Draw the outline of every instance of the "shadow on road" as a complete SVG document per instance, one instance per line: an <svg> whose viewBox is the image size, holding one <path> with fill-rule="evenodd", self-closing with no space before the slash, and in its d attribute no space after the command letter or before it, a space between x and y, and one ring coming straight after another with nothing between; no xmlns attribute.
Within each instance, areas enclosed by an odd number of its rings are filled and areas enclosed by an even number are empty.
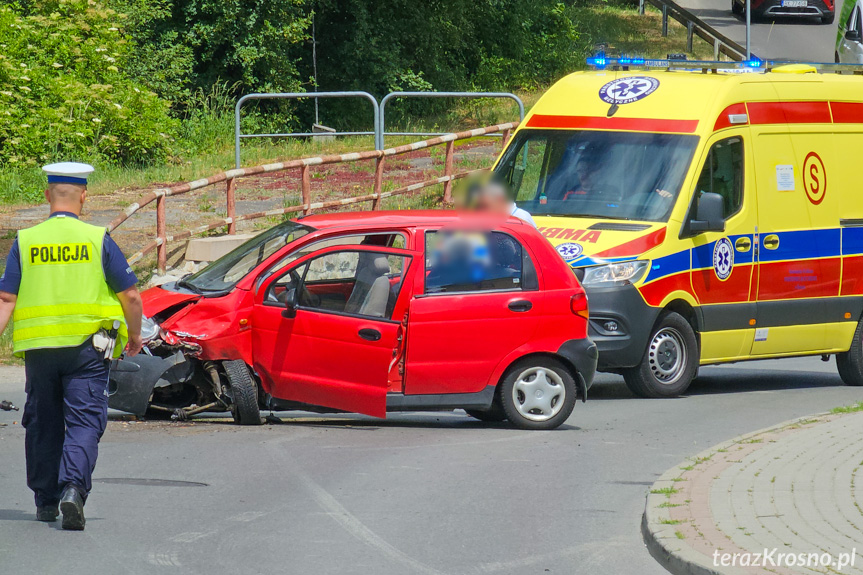
<svg viewBox="0 0 863 575"><path fill-rule="evenodd" d="M0 509L0 521L35 521L35 509L32 511L24 511L16 509Z"/></svg>
<svg viewBox="0 0 863 575"><path fill-rule="evenodd" d="M688 396L745 392L782 390L827 387L843 387L844 384L837 373L830 373L790 371L760 371L754 378L752 370L729 368L722 368L722 371L712 370L707 374L701 375L693 382L686 394Z"/></svg>

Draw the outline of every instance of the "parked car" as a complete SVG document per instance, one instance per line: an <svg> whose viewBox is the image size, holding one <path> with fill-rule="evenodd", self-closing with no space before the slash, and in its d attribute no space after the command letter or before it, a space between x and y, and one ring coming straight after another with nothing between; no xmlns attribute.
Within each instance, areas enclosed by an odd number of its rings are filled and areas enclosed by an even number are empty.
<svg viewBox="0 0 863 575"><path fill-rule="evenodd" d="M230 410L238 424L260 424L260 410L352 411L384 418L387 411L464 410L482 421L508 421L523 429L553 429L568 419L578 397L585 401L596 367L598 351L587 335L587 299L574 273L538 230L514 218L503 220L456 212L410 211L317 215L283 223L263 232L194 275L144 292L146 354L117 361L112 370L110 407L139 414L158 411L184 417L201 411Z"/></svg>
<svg viewBox="0 0 863 575"><path fill-rule="evenodd" d="M752 12L752 18L767 17L798 17L819 18L823 24L832 24L835 17L835 0L751 0L750 4ZM739 15L745 15L745 0L732 0L732 13Z"/></svg>
<svg viewBox="0 0 863 575"><path fill-rule="evenodd" d="M863 2L859 1L844 5L837 38L835 57L836 63L863 64Z"/></svg>

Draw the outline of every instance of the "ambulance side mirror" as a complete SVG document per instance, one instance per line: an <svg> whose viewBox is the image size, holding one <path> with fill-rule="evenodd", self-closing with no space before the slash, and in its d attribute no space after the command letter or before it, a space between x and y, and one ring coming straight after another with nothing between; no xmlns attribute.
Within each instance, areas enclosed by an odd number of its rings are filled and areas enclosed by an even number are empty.
<svg viewBox="0 0 863 575"><path fill-rule="evenodd" d="M681 227L679 238L682 239L696 236L702 233L713 231L721 232L725 230L723 200L721 195L709 192L703 192L697 197L697 201L690 205L689 211L686 219Z"/></svg>
<svg viewBox="0 0 863 575"><path fill-rule="evenodd" d="M861 32L857 30L850 29L845 32L845 39L852 42L863 42L863 36L861 36Z"/></svg>
<svg viewBox="0 0 863 575"><path fill-rule="evenodd" d="M698 200L695 219L690 219L688 228L692 235L699 233L714 231L720 232L725 230L725 224L723 212L723 200L721 195L714 193L702 193Z"/></svg>

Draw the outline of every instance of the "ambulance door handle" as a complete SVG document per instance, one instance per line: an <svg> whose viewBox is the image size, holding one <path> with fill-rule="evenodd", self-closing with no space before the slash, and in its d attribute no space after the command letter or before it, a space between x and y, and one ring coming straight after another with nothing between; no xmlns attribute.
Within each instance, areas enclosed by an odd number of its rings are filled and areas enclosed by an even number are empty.
<svg viewBox="0 0 863 575"><path fill-rule="evenodd" d="M774 234L769 234L771 235L764 236L762 240L762 244L765 249L774 250L779 247L779 239L778 235Z"/></svg>
<svg viewBox="0 0 863 575"><path fill-rule="evenodd" d="M752 243L749 237L744 236L739 238L735 241L735 249L739 252L747 252L750 250Z"/></svg>

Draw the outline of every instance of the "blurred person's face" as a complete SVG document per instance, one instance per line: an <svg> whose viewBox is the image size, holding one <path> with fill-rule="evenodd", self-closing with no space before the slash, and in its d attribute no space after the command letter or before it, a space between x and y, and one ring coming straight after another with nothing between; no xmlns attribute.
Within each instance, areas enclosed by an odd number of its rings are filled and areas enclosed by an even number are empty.
<svg viewBox="0 0 863 575"><path fill-rule="evenodd" d="M475 208L479 211L494 212L508 214L510 206L509 200L504 190L497 186L489 186L480 192L477 196L475 204Z"/></svg>

